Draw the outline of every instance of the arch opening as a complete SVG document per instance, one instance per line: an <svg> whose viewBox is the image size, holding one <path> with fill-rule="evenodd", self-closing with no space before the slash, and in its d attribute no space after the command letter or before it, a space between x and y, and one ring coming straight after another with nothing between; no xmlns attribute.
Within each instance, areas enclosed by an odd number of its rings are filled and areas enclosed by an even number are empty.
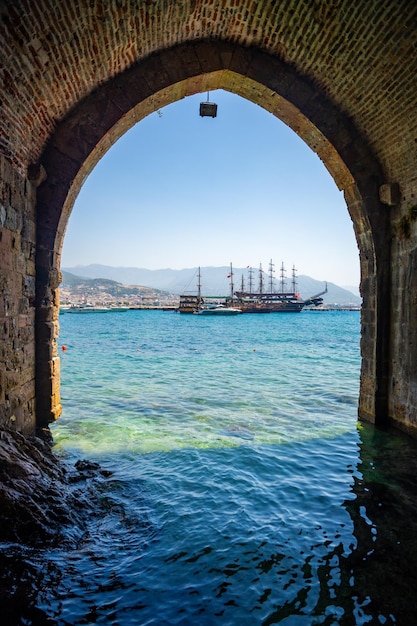
<svg viewBox="0 0 417 626"><path fill-rule="evenodd" d="M212 98L218 103L220 114L215 123L202 122L197 115L200 95L179 101L150 116L125 134L93 170L77 198L66 235L62 258L63 270L89 278L109 278L127 285L152 285L150 273L139 279L140 268L157 269L175 267L182 270L175 293L185 288L195 292L198 272L183 269L200 263L203 295L230 293L229 267L217 268L221 288L210 292L210 267L228 264L232 258L235 288L240 289L242 276L248 285L247 262L252 261L254 282L257 286L259 261L263 261L265 285L269 284L269 251L275 260L275 288L280 289L280 266L283 259L287 270L287 287L291 288L291 265L295 260L298 273L343 285L335 276L344 270L341 262L336 270L338 254L356 262L352 226L342 198L322 163L283 123L246 100L225 92L215 91ZM286 419L286 393L290 391L293 405L309 395L298 386L312 374L319 388L328 360L314 347L302 356L298 373L293 360L304 351L301 338L318 314L255 320L251 316L227 326L228 339L235 333L231 348L234 360L244 352L248 367L236 367L232 383L226 390L216 371L225 365L229 351L221 337L210 349L220 357L217 368L204 370L206 343L196 334L195 318L160 312L153 315L153 324L161 330L156 341L154 328L146 321L153 314L141 311L120 314L89 316L60 315L60 345L69 341L70 351L61 354L64 416L52 430L57 440L74 438L77 448L88 443L90 428L97 448L99 439L105 450L127 446L123 433L106 440L114 399L118 397L128 432L139 432L133 440L155 450L172 440L178 445L202 446L200 438L217 429L223 441L233 436L226 420L239 423L238 440L255 436L245 422L257 421L252 416L276 410L274 440ZM341 313L346 318L355 317L352 339L356 369L346 376L345 396L331 418L334 428L351 427L357 401L358 363L357 314ZM126 377L122 356L118 359L112 350L107 358L109 374L97 366L104 356L110 332L119 323L124 330L123 352L130 363L127 394L123 382ZM99 306L112 306L112 299L105 294L61 289L61 303L75 295L75 303L87 299ZM181 332L181 345L195 345L179 372L176 351L171 347ZM266 354L277 386L269 404L265 388L269 375L260 368ZM250 350L243 352L239 329L242 325L252 332L254 323L258 330ZM277 336L285 337L284 326L295 345L289 356L277 343ZM337 396L339 384L328 370L324 387L332 398ZM294 436L304 428L296 416L307 415L300 405L290 429ZM306 297L322 290L323 282L306 289L300 279L297 286ZM210 377L217 397L204 399L205 387L200 383ZM148 394L148 368L156 372L153 398ZM248 411L244 403L260 389L264 389ZM78 420L87 425L86 437L78 437ZM268 348L260 339L274 325ZM174 434L189 416L181 441ZM99 349L97 360L92 356L86 360L94 365L92 373L85 365L86 355L93 355ZM328 320L319 315L323 341ZM86 342L84 327L92 323L94 331ZM199 402L190 407L183 397L199 397ZM194 427L201 415L206 415L202 431ZM97 264L92 273L74 266ZM182 380L194 380L192 391L188 393ZM301 363L308 363L311 370L301 377ZM147 419L154 405L159 407L154 420ZM260 418L256 434L257 442L263 435ZM166 373L153 360L165 359ZM233 409L232 392L242 397ZM317 262L318 274L312 270L317 256L328 261ZM310 397L310 406L320 406L320 399ZM115 269L104 265L117 266L122 276L111 275ZM122 345L114 330L114 347ZM344 249L341 231L350 242ZM217 413L222 427L211 422ZM82 380L93 382L81 391ZM128 307L128 297L117 305ZM89 414L94 405L94 426ZM316 424L327 422L325 414ZM169 378L169 391L162 380ZM287 375L281 370L285 359ZM141 407L136 414L130 406ZM153 273L157 280L163 272ZM139 305L135 298L129 305Z"/></svg>
<svg viewBox="0 0 417 626"><path fill-rule="evenodd" d="M62 267L77 275L77 266L93 264L154 269L168 268L175 269L233 264L234 268L247 268L249 263L257 271L261 262L266 273L272 256L275 275L279 278L280 263L284 262L289 283L294 262L297 275L308 273L321 283L312 287L312 293L323 289L325 280L341 286L359 285L359 257L351 220L342 194L321 161L289 127L260 107L230 92L218 90L212 93L220 112L215 122L200 119L198 113L201 93L178 101L150 115L124 134L103 157L88 177L77 198L69 221L62 257ZM226 283L224 291L230 291Z"/></svg>
<svg viewBox="0 0 417 626"><path fill-rule="evenodd" d="M353 126L317 89L276 59L255 50L244 50L219 44L218 51L212 43L209 50L217 53L207 55L207 42L187 47L164 52L136 65L122 75L116 77L84 100L58 128L44 152L41 162L47 177L38 190L37 309L37 374L38 424L44 426L60 415L59 382L59 359L56 345L59 303L57 293L62 245L68 219L77 194L92 168L115 141L136 123L151 113L188 95L221 89L237 94L262 107L286 123L320 158L343 193L353 223L360 254L361 276L361 291L363 299L362 324L362 365L359 416L374 422L386 416L389 307L389 278L382 270L377 274L376 267L389 269L388 220L381 220L378 190L383 179L379 166ZM184 63L184 54L200 60L198 67Z"/></svg>

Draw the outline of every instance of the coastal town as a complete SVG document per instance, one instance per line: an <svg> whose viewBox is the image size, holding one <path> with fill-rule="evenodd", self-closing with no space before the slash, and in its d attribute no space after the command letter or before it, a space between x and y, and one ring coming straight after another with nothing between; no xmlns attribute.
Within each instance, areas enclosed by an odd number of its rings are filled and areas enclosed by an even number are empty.
<svg viewBox="0 0 417 626"><path fill-rule="evenodd" d="M62 311L73 305L77 306L88 303L94 306L118 308L141 309L176 309L179 304L179 295L145 286L132 286L124 285L118 282L106 279L95 279L83 278L64 272L60 290L60 306Z"/></svg>
<svg viewBox="0 0 417 626"><path fill-rule="evenodd" d="M72 307L87 306L117 309L148 310L177 310L180 305L180 295L166 291L146 286L130 285L124 285L119 282L102 278L85 278L74 275L68 272L63 272L63 280L60 287L60 303L61 313ZM356 302L347 302L324 302L319 306L313 306L312 310L320 311L333 310L360 310L360 305Z"/></svg>

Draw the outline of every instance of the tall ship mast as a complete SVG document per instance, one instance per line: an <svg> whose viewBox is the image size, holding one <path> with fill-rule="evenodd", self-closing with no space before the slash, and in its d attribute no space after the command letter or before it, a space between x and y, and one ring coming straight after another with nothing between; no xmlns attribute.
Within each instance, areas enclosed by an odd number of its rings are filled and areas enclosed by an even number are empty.
<svg viewBox="0 0 417 626"><path fill-rule="evenodd" d="M233 270L232 263L230 263L230 272L229 276L230 280L230 294L231 300L233 303L234 295L234 290L233 275Z"/></svg>
<svg viewBox="0 0 417 626"><path fill-rule="evenodd" d="M283 261L281 264L280 273L280 289L281 293L285 293L286 291L286 272Z"/></svg>
<svg viewBox="0 0 417 626"><path fill-rule="evenodd" d="M293 293L297 293L297 289L296 272L295 265L293 265L292 270L292 289Z"/></svg>
<svg viewBox="0 0 417 626"><path fill-rule="evenodd" d="M263 292L263 276L262 263L260 263L259 272L259 293L262 294Z"/></svg>
<svg viewBox="0 0 417 626"><path fill-rule="evenodd" d="M274 290L274 269L275 265L273 263L271 258L269 265L269 291L271 294Z"/></svg>
<svg viewBox="0 0 417 626"><path fill-rule="evenodd" d="M251 267L249 267L248 274L248 281L249 293L252 293L253 289L253 268ZM244 291L244 289L241 290Z"/></svg>
<svg viewBox="0 0 417 626"><path fill-rule="evenodd" d="M197 293L198 301L201 301L201 270L199 265L197 275Z"/></svg>

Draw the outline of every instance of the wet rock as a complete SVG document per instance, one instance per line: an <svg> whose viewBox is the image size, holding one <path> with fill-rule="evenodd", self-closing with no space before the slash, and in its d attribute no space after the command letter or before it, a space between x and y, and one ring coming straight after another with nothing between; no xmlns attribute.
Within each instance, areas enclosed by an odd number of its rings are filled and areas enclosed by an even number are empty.
<svg viewBox="0 0 417 626"><path fill-rule="evenodd" d="M86 460L79 460L75 463L75 467L79 474L80 479L91 477L95 475L99 474L106 477L111 476L112 472L102 469L99 464Z"/></svg>
<svg viewBox="0 0 417 626"><path fill-rule="evenodd" d="M25 437L19 433L7 430L0 430L0 541L18 543L29 545L47 545L60 543L64 541L76 541L85 531L89 514L97 514L99 494L96 483L112 474L101 469L98 464L87 461L78 461L74 467L67 466L55 457L51 449L52 439L45 431L41 436Z"/></svg>

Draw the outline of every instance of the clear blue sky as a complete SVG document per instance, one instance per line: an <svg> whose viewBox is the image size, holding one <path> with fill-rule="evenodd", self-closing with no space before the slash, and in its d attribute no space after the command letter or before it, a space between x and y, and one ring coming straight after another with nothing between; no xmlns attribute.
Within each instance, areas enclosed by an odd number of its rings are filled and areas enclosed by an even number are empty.
<svg viewBox="0 0 417 626"><path fill-rule="evenodd" d="M299 273L345 286L357 286L359 282L359 256L352 225L343 196L320 160L296 134L279 120L258 106L225 91L210 92L210 101L218 103L218 118L200 118L199 103L207 99L207 94L198 94L175 103L147 117L123 136L99 162L83 186L74 206L64 242L62 268L95 263L121 267L138 267L152 269L233 265L239 267L263 265L266 270L270 259L279 267L283 261L289 273L294 264Z"/></svg>

